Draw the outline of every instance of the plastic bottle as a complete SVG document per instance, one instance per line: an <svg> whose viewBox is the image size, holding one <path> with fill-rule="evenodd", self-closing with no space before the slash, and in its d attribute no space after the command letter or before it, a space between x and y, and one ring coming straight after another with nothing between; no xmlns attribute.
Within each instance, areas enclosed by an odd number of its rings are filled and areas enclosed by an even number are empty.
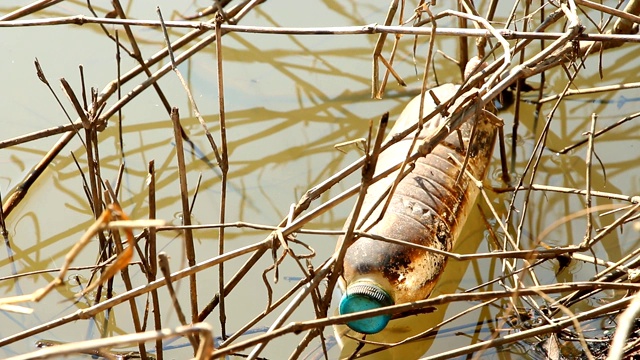
<svg viewBox="0 0 640 360"><path fill-rule="evenodd" d="M384 202L378 202L397 177L397 171L369 187L357 224L363 223L359 230L389 238L396 239L444 251L450 251L475 201L478 190L467 175L458 178L460 167L450 156L463 165L468 152L468 162L465 168L477 179L483 180L492 156L497 127L488 120L481 112L452 133L428 155L417 160L414 169L399 183L385 212L380 217ZM347 286L339 305L340 315L424 299L429 296L446 263L446 256L421 248L362 237L349 244L343 265L343 276ZM381 153L376 168L377 174L405 159L411 146L412 134ZM408 104L394 125L388 138L406 129L418 121L420 101L420 95ZM381 315L347 323L350 328L363 334L374 334L384 329L392 316ZM446 84L431 90L442 104L455 95L459 87L452 84ZM425 124L419 135L418 146L423 138L429 138L444 119L439 114ZM435 109L436 105L430 95L426 93L423 111L424 117ZM451 112L465 100L462 95L448 111ZM363 218L371 211L371 215L363 222Z"/></svg>

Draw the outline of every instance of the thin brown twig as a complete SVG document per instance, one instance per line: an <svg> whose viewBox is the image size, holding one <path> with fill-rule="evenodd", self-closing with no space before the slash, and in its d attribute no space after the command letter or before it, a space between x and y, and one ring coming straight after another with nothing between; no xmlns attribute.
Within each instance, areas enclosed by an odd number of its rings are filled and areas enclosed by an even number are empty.
<svg viewBox="0 0 640 360"><path fill-rule="evenodd" d="M640 87L640 82L633 82L627 83L613 85L599 86L590 88L582 89L568 90L564 95L565 99L567 97L581 95L594 94L619 90L635 89ZM561 96L558 94L554 95L551 95L540 99L536 101L537 104L545 103L551 101L556 100Z"/></svg>
<svg viewBox="0 0 640 360"><path fill-rule="evenodd" d="M584 195L586 194L586 190L571 188L538 184L532 184L530 185L523 185L517 188L513 187L499 188L492 188L492 191L499 193L511 192L529 189L535 191L544 191L566 193L571 194ZM593 196L624 201L632 203L636 203L640 202L640 197L638 196L625 195L593 190L590 194Z"/></svg>
<svg viewBox="0 0 640 360"><path fill-rule="evenodd" d="M121 100L122 94L122 87L120 82L121 76L121 64L120 47L119 34L117 30L115 31L116 47L116 76L117 98ZM123 118L122 115L122 111L118 111L118 118L117 122L118 130L119 145L121 154L122 162L125 163L125 155L124 146L122 122Z"/></svg>

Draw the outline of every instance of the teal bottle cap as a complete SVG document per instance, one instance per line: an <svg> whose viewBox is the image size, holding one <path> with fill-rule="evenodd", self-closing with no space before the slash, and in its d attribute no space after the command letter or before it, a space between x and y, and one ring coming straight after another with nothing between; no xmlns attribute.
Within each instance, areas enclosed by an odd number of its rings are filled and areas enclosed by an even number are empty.
<svg viewBox="0 0 640 360"><path fill-rule="evenodd" d="M339 309L339 313L342 315L369 310L392 305L394 304L393 300L390 295L379 287L373 284L356 282L348 287L340 302ZM365 334L374 334L383 330L391 319L391 315L384 314L349 322L346 324L353 330Z"/></svg>

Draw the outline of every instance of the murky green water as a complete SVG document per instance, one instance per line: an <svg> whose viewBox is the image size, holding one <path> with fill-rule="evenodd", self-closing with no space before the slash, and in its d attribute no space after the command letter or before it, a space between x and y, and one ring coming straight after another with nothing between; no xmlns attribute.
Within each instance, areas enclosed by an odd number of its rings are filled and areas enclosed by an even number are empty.
<svg viewBox="0 0 640 360"><path fill-rule="evenodd" d="M417 46L417 66L413 62L411 37L403 37L394 67L409 85L404 89L391 80L383 100L370 99L371 55L377 37L372 35L297 36L232 33L223 37L224 91L230 165L226 220L276 226L305 191L357 159L360 153L352 147L345 154L334 149L334 144L366 136L367 124L389 110L393 118L418 89L426 48L424 40ZM0 28L2 82L0 86L1 140L69 123L47 88L36 77L33 61L38 58L46 75L74 121L76 117L57 81L63 76L79 94L81 87L78 66L83 65L86 86L101 89L116 77L115 46L95 24ZM66 254L94 220L82 187L82 177L71 156L73 152L83 172L87 171L86 154L78 138L73 138L6 220L11 245L0 259L0 276L61 267ZM181 221L180 194L172 124L155 91L148 89L122 109L123 154L115 116L100 136L101 177L115 184L120 164L125 164L120 201L131 219L147 218L147 163L154 159L156 168L158 217L178 226ZM636 90L568 99L559 109L550 128L548 147L543 153L535 183L581 189L585 187L585 145L562 156L554 152L584 138L594 112L599 114L598 129L638 110ZM170 72L158 82L171 105L180 108L181 122L196 147L187 151L187 178L191 198L199 175L203 176L192 217L193 224L219 223L220 175L213 153L176 74ZM307 27L352 26L384 22L388 2L270 1L259 6L241 21L242 25ZM602 165L593 166L592 189L626 195L640 194L640 172L637 168L639 124L632 121L598 139L595 150ZM129 308L123 303L103 321L79 321L18 341L0 350L5 357L35 350L35 342L42 338L71 342L133 332ZM431 342L408 346L404 357L438 353L489 338L503 309L489 306L455 320ZM215 44L210 45L179 66L215 139L219 139ZM81 288L75 283L76 275L86 283L88 271L71 271L67 285L59 288L38 304L33 304L34 314L22 316L2 311L2 338L87 307L86 300L75 304L65 301ZM267 292L260 275L273 261L266 255L226 300L227 330L233 333L265 308ZM584 208L583 196L532 192L528 216L524 224L523 248L530 248L538 235L557 220ZM6 199L61 135L55 136L0 150L0 190ZM604 80L599 80L597 58L590 59L573 86L578 88L634 81L638 74L633 44L604 57ZM501 263L497 259L450 263L435 294L461 291L501 275ZM534 126L533 105L522 103L514 174L521 174L551 106L545 106L538 122ZM596 256L614 261L639 247L638 232L628 228L608 235L594 250ZM478 303L455 303L410 323L398 323L396 333L376 340L395 341L450 316ZM490 251L490 236L478 211L474 213L456 249L462 253ZM593 265L575 264L557 274L558 263L550 260L538 274L542 283L588 280L594 273ZM585 221L583 216L559 226L543 240L552 247L579 243L584 235ZM54 279L55 272L0 282L1 296L26 295ZM173 271L185 266L183 240L176 232L161 232L158 245L171 256ZM314 220L308 228L340 230L353 203L351 199ZM161 31L154 28L133 28L145 59L165 47ZM227 229L225 249L231 250L265 239L270 231ZM218 231L212 230L195 230L197 261L207 260L217 254ZM317 267L332 254L337 236L297 235L318 253L312 262ZM25 19L89 14L83 2L70 1L58 4ZM203 307L218 290L217 270L209 269L198 274L199 307ZM288 335L270 343L261 355L275 360L289 355L302 336ZM272 285L276 294L286 293L302 275L296 264L287 260L280 266L280 282ZM191 14L206 3L160 2L165 18L177 18L175 13ZM439 82L459 82L458 69L442 56L434 57ZM156 20L155 4L133 2L124 6L129 18ZM556 94L567 82L564 70L548 72L545 93ZM192 355L185 339L166 344L167 356L181 359ZM306 300L289 321L315 319L311 302ZM94 264L98 245L93 241L74 265ZM180 324L168 301L162 304L163 327ZM457 55L453 38L441 38L437 47L451 56ZM325 201L358 181L356 174L321 198ZM616 296L613 292L603 292L586 303L582 311ZM491 194L493 205L504 214L510 196ZM486 184L500 188L498 155ZM506 135L512 138L513 109L502 113ZM330 358L340 357L331 329L326 328ZM228 261L224 272L229 278L247 258ZM184 307L188 306L188 281L176 284ZM619 214L593 218L596 229L610 223ZM271 315L254 327L255 332L264 332L277 315ZM25 4L12 2L0 4L0 16ZM146 283L139 269L133 266L134 286ZM123 87L123 95L145 79L140 75ZM136 64L123 53L122 73ZM172 40L187 32L184 28L169 31ZM218 330L217 311L206 320ZM93 4L100 17L112 9ZM521 347L504 349L519 359ZM115 293L125 292L122 282L116 280ZM609 205L613 201L597 199L593 205ZM144 308L145 296L137 298L138 308ZM453 26L446 19L441 26ZM514 204L520 210L522 198Z"/></svg>

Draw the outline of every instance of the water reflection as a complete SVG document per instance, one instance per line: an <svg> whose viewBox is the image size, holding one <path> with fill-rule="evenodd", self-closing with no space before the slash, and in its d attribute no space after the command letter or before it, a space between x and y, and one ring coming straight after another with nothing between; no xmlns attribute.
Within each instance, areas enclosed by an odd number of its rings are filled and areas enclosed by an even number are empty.
<svg viewBox="0 0 640 360"><path fill-rule="evenodd" d="M356 149L343 154L332 145L365 136L369 121L376 121L383 112L390 111L393 119L419 86L412 40L407 36L402 39L395 68L409 84L408 90L390 82L383 101L370 100L371 55L375 36L274 36L233 33L223 38L227 132L229 136L230 173L226 220L276 225L306 190L326 179L360 156ZM7 121L3 128L3 139L66 123L58 106L34 75L32 61L37 55L51 80L64 76L79 90L78 64L84 64L87 85L101 88L116 77L113 47L98 26L8 29L2 47L12 50L0 59L7 76L0 97ZM88 172L86 152L76 138L52 164L7 221L11 246L0 260L1 276L60 267L66 254L94 220L79 175ZM100 135L100 168L103 178L115 184L121 164L125 164L119 201L133 219L148 217L148 161L155 160L158 217L179 225L182 216L172 124L156 94L149 89L123 109L123 155L121 151L115 117ZM585 145L560 156L556 152L583 139L593 112L598 112L598 130L633 112L637 99L631 90L594 97L578 97L565 100L551 124L547 149L543 150L535 183L579 189L586 188ZM211 149L178 81L170 72L159 83L172 105L181 108L181 122L194 146L186 146L189 199L196 197L191 221L196 224L218 223L221 177ZM383 21L388 3L322 1L309 6L294 1L268 2L244 18L243 24L277 26L361 25ZM503 323L509 300L501 300L464 315L444 327L437 335L375 355L379 358L417 358L478 342L514 329ZM639 194L637 143L640 124L631 121L598 139L595 148L598 159L592 167L591 188L618 194ZM73 341L133 332L127 307L117 307L112 311L19 341L0 349L5 356L32 351L37 338ZM75 270L70 279L41 304L33 304L34 315L1 314L8 325L0 330L3 338L92 305L86 298L76 303L66 303L92 275L88 270ZM528 213L522 225L522 247L539 247L539 235L558 220L585 208L584 196L539 191L530 193ZM210 45L181 65L211 132L219 139L215 46ZM260 260L229 297L227 332L234 332L265 309L266 291L261 272L274 262L268 256ZM12 191L60 136L0 150L0 188L4 197ZM460 292L501 277L503 263L495 258L464 262L450 262L434 295ZM507 136L517 136L516 169L510 169L516 180L522 176L551 105L543 107L539 125L533 120L534 105L522 104L518 134L508 134L516 114L504 112ZM393 321L390 333L366 338L371 341L394 342L422 332L478 303L440 305L436 312ZM483 217L477 211L456 251L464 254L493 251L503 232L482 201ZM588 280L598 271L594 265L575 262L563 269L555 259L538 266L538 281L549 283ZM594 248L596 257L616 261L638 247L637 232L613 231ZM631 47L604 58L607 80L613 84L634 80L636 55ZM583 217L561 223L542 240L550 247L578 244L583 239L587 220ZM2 296L27 294L56 278L56 271L22 278L0 281ZM159 232L158 247L172 255L173 270L185 267L183 238L176 232ZM316 267L332 254L337 236L297 234L318 252L312 263ZM219 230L195 230L198 262L215 256ZM229 251L265 238L270 231L230 229L225 234ZM352 201L330 210L307 228L340 230ZM158 29L139 28L134 31L146 58L165 46ZM84 2L67 1L37 13L36 18L89 14ZM283 278L300 276L299 266L288 258L280 267L282 279L272 287L276 295L283 295L294 285ZM217 291L217 271L198 273L202 307ZM270 345L264 355L273 358L287 357L300 339L292 336ZM356 346L343 337L345 348L339 351L330 328L325 330L329 358L348 357ZM129 2L125 10L130 18L156 19L155 8L143 2ZM440 82L458 82L457 67L439 57L435 64ZM584 87L601 83L596 66L591 64L574 85ZM620 295L605 291L574 308L582 312ZM559 93L567 82L560 70L546 82L545 94ZM510 208L510 194L491 195L491 203L503 217ZM74 265L93 265L99 252L95 240ZM360 180L357 173L320 198L322 202ZM501 350L519 358L530 356L526 342ZM291 320L302 321L316 317L309 300ZM160 308L166 327L179 324L169 303ZM592 216L595 229L611 224L620 214ZM163 6L163 12L191 13L197 4ZM166 346L171 357L190 357L190 348ZM450 55L455 54L455 42L444 38L435 44ZM243 337L261 334L271 323L264 319ZM226 275L233 274L246 258L227 262ZM619 205L619 201L595 197L593 206ZM177 283L182 303L188 303L186 282ZM517 211L507 226L515 233L522 213ZM140 75L124 85L123 94L145 79ZM426 41L418 41L416 58L426 55ZM146 284L141 271L133 264L136 284ZM506 186L494 175L485 183L497 188ZM320 357L322 344L313 343L309 355ZM169 36L174 40L189 30L170 29ZM119 280L113 284L115 294L126 291ZM525 199L520 195L512 206L522 210ZM0 13L7 14L19 4L1 6ZM126 57L122 67L127 71L136 64ZM501 284L486 285L486 290L500 290ZM112 9L96 7L101 16ZM138 307L144 308L146 299L139 298ZM197 198L194 187L201 175ZM499 174L498 158L492 174ZM78 158L79 170L69 153ZM217 325L216 315L207 320ZM378 347L368 344L363 351ZM494 235L485 226L485 217Z"/></svg>

